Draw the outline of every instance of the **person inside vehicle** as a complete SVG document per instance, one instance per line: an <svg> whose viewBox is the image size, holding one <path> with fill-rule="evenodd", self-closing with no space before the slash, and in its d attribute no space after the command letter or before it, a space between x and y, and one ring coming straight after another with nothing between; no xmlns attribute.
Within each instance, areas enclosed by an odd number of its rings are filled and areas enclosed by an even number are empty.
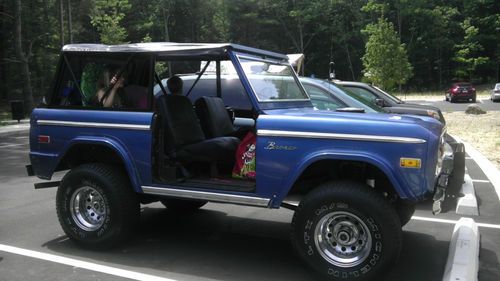
<svg viewBox="0 0 500 281"><path fill-rule="evenodd" d="M167 83L167 87L172 95L182 95L183 85L183 80L179 77L175 75L168 79Z"/></svg>
<svg viewBox="0 0 500 281"><path fill-rule="evenodd" d="M97 100L97 104L101 105L104 107L120 107L124 104L121 97L123 94L123 88L125 83L124 72L120 75L116 74L110 79L111 73L117 73L117 71L104 70L98 82L98 90L96 96Z"/></svg>

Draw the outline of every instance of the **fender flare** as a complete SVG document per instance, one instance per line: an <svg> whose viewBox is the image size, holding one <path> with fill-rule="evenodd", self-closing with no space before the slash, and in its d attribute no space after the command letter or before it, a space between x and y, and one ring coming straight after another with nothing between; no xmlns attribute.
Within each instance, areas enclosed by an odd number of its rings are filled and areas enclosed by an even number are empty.
<svg viewBox="0 0 500 281"><path fill-rule="evenodd" d="M373 165L382 171L387 177L400 197L405 198L411 197L414 195L410 191L403 188L394 173L389 164L373 155L361 153L347 152L333 152L323 151L310 154L305 157L303 161L299 162L296 166L292 168L286 177L281 186L286 187L278 197L280 202L290 191L297 180L308 167L317 162L323 160L347 160L363 162Z"/></svg>
<svg viewBox="0 0 500 281"><path fill-rule="evenodd" d="M130 180L132 186L135 192L142 192L139 176L136 172L136 168L133 161L130 157L128 152L124 145L119 142L119 140L113 139L106 137L80 136L70 140L57 159L55 167L57 167L61 161L66 155L69 150L73 147L77 145L99 145L104 146L109 148L113 151L119 156L123 163L127 174Z"/></svg>

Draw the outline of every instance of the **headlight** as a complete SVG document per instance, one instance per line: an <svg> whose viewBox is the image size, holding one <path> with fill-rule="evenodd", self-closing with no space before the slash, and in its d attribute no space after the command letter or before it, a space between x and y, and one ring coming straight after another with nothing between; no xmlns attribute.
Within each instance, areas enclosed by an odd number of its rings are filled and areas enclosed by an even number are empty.
<svg viewBox="0 0 500 281"><path fill-rule="evenodd" d="M438 120L440 119L440 117L437 111L433 110L427 110L427 112L428 116L432 117Z"/></svg>
<svg viewBox="0 0 500 281"><path fill-rule="evenodd" d="M445 136L441 135L439 143L437 159L436 172L436 176L437 176L441 173L443 161L445 154L445 142L444 137Z"/></svg>

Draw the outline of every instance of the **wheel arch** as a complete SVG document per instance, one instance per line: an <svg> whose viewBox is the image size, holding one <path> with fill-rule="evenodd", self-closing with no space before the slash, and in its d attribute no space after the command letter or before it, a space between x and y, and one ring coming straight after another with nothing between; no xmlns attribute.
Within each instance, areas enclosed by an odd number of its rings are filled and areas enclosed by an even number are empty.
<svg viewBox="0 0 500 281"><path fill-rule="evenodd" d="M69 169L85 163L104 163L122 167L125 171L133 188L136 192L140 192L140 180L136 172L135 166L123 145L111 139L95 138L76 138L71 141L59 158L56 165L55 171L59 171Z"/></svg>
<svg viewBox="0 0 500 281"><path fill-rule="evenodd" d="M288 187L283 192L279 198L279 204L287 196L295 194L304 194L311 190L311 185L304 187L303 184L307 185L309 183L308 178L312 178L314 186L325 181L335 179L342 179L346 175L340 176L331 173L334 169L340 165L347 165L360 166L365 172L370 173L365 175L373 175L390 189L384 191L391 191L400 198L405 199L412 196L409 192L402 187L395 174L387 163L371 155L357 154L316 154L309 157L297 165L291 170L282 186ZM363 180L367 179L366 176Z"/></svg>

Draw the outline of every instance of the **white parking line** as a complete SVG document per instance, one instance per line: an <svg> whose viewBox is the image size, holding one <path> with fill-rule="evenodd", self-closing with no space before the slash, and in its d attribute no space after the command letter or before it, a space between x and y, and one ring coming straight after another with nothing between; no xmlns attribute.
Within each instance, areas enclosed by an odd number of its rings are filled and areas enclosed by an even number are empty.
<svg viewBox="0 0 500 281"><path fill-rule="evenodd" d="M453 220L434 218L422 217L418 216L414 216L413 215L412 220L426 221L431 222L443 223L448 224L455 224L459 221L457 220ZM475 223L480 227L498 229L500 229L500 225L495 224L481 223Z"/></svg>
<svg viewBox="0 0 500 281"><path fill-rule="evenodd" d="M490 181L488 180L482 180L476 179L472 179L472 182L485 183L490 183Z"/></svg>
<svg viewBox="0 0 500 281"><path fill-rule="evenodd" d="M134 280L147 281L177 281L175 280L136 272L97 264L64 257L20 248L6 245L0 244L0 251L6 252L10 253L29 257L57 263L71 266L86 269L91 271L104 273L110 275L126 278Z"/></svg>
<svg viewBox="0 0 500 281"><path fill-rule="evenodd" d="M469 144L467 142L461 141L465 145L465 150L469 156L471 156L477 164L482 171L490 181L493 186L499 200L500 200L500 172L494 164L490 161L482 154ZM460 141L458 138L454 138L458 141Z"/></svg>

